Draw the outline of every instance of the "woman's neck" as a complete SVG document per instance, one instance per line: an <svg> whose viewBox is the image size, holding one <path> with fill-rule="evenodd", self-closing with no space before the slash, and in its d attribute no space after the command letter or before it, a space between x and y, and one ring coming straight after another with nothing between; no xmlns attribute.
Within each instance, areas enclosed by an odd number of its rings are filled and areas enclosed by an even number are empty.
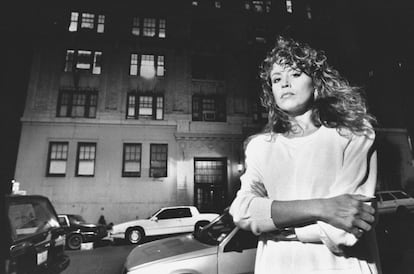
<svg viewBox="0 0 414 274"><path fill-rule="evenodd" d="M288 138L303 137L311 134L317 130L318 128L313 122L311 118L312 112L312 110L308 110L308 111L300 115L292 117L291 122L292 127L290 131L285 133L284 136Z"/></svg>

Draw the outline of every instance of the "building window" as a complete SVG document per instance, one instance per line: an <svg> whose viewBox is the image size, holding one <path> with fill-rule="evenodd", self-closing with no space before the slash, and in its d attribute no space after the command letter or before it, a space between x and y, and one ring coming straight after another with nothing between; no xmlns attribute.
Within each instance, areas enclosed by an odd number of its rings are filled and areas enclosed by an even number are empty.
<svg viewBox="0 0 414 274"><path fill-rule="evenodd" d="M96 15L91 13L87 13L71 12L71 16L70 20L69 29L70 32L76 32L80 29L91 30L95 30L95 28L98 33L103 33L104 31L105 17L104 15Z"/></svg>
<svg viewBox="0 0 414 274"><path fill-rule="evenodd" d="M310 4L307 4L306 7L307 18L310 20L312 19L312 12Z"/></svg>
<svg viewBox="0 0 414 274"><path fill-rule="evenodd" d="M68 156L68 142L50 142L49 145L48 159L47 170L47 176L65 176L66 172L66 168Z"/></svg>
<svg viewBox="0 0 414 274"><path fill-rule="evenodd" d="M225 122L226 120L226 116L225 99L220 96L209 96L193 95L192 102L192 121L204 121Z"/></svg>
<svg viewBox="0 0 414 274"><path fill-rule="evenodd" d="M166 20L164 19L160 19L159 22L159 32L158 37L163 38L167 37L166 36Z"/></svg>
<svg viewBox="0 0 414 274"><path fill-rule="evenodd" d="M123 163L122 176L125 177L140 177L141 175L141 153L142 149L141 144L135 143L125 143L123 147Z"/></svg>
<svg viewBox="0 0 414 274"><path fill-rule="evenodd" d="M143 118L155 120L163 120L164 106L164 100L163 96L159 95L149 95L139 94L131 92L127 97L127 114L126 119L138 119Z"/></svg>
<svg viewBox="0 0 414 274"><path fill-rule="evenodd" d="M71 49L66 51L65 65L64 70L66 72L73 72L75 68L76 70L89 71L93 74L101 74L101 66L102 52L98 51L84 50L73 50Z"/></svg>
<svg viewBox="0 0 414 274"><path fill-rule="evenodd" d="M251 10L258 13L265 13L263 12L269 13L271 10L271 1L269 0L264 0L266 1L260 0L245 0L244 3L244 9L249 10Z"/></svg>
<svg viewBox="0 0 414 274"><path fill-rule="evenodd" d="M77 157L76 176L94 176L95 169L96 149L96 143L78 143Z"/></svg>
<svg viewBox="0 0 414 274"><path fill-rule="evenodd" d="M161 77L165 75L165 60L164 56L160 55L150 55L146 54L138 55L140 54L132 53L130 61L130 75L138 75L138 70L140 76L146 78L152 78L155 76Z"/></svg>
<svg viewBox="0 0 414 274"><path fill-rule="evenodd" d="M158 178L161 177L167 177L167 169L168 149L168 145L166 144L150 144L150 172L149 176Z"/></svg>
<svg viewBox="0 0 414 274"><path fill-rule="evenodd" d="M78 26L79 14L78 12L71 12L71 21L69 27L69 31L72 32L76 32L78 30Z"/></svg>
<svg viewBox="0 0 414 274"><path fill-rule="evenodd" d="M73 117L94 118L96 117L97 101L97 91L81 91L61 90L59 94L57 110L57 117Z"/></svg>
<svg viewBox="0 0 414 274"><path fill-rule="evenodd" d="M139 17L135 17L133 18L132 29L132 34L138 36L140 35L140 24Z"/></svg>
<svg viewBox="0 0 414 274"><path fill-rule="evenodd" d="M192 2L192 6L198 6L199 2L198 4L199 1L197 0L193 0Z"/></svg>
<svg viewBox="0 0 414 274"><path fill-rule="evenodd" d="M104 31L105 16L103 15L98 15L97 31L99 33L103 33Z"/></svg>
<svg viewBox="0 0 414 274"><path fill-rule="evenodd" d="M166 19L148 18L133 17L132 22L132 28L131 33L136 36L152 37L165 38L166 36Z"/></svg>
<svg viewBox="0 0 414 274"><path fill-rule="evenodd" d="M143 36L150 37L154 37L156 33L156 19L154 18L144 18L143 31Z"/></svg>
<svg viewBox="0 0 414 274"><path fill-rule="evenodd" d="M288 13L293 13L293 9L292 2L291 0L286 0L286 9Z"/></svg>
<svg viewBox="0 0 414 274"><path fill-rule="evenodd" d="M221 1L214 1L215 8L221 8Z"/></svg>

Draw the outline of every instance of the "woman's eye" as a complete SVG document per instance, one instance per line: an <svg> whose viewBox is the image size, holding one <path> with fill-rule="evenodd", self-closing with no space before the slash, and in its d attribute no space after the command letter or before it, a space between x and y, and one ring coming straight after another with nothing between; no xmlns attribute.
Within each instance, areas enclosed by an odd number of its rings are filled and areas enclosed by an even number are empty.
<svg viewBox="0 0 414 274"><path fill-rule="evenodd" d="M274 84L280 82L280 78L274 78L270 81Z"/></svg>
<svg viewBox="0 0 414 274"><path fill-rule="evenodd" d="M292 76L296 77L300 77L302 73L300 72L296 72L292 74L294 75Z"/></svg>

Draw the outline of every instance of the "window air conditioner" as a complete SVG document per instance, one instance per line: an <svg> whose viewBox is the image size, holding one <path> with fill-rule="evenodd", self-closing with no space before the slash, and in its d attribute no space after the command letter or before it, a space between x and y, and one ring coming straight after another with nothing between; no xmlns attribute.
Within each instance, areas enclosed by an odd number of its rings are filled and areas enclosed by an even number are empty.
<svg viewBox="0 0 414 274"><path fill-rule="evenodd" d="M203 120L208 121L215 121L216 119L216 115L215 111L203 111Z"/></svg>

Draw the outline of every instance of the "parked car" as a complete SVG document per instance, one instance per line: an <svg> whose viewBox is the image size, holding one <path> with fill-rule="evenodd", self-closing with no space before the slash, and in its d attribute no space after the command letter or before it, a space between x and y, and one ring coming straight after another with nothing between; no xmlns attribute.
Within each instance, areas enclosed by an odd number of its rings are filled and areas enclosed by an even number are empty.
<svg viewBox="0 0 414 274"><path fill-rule="evenodd" d="M7 195L5 199L6 210L7 214L5 227L4 244L7 245L6 252L5 269L0 273L13 274L39 274L60 273L68 267L70 260L64 251L65 241L65 231L60 227L57 215L53 206L47 197L36 195Z"/></svg>
<svg viewBox="0 0 414 274"><path fill-rule="evenodd" d="M196 207L192 206L177 206L175 207L165 207L160 209L147 219L140 219L113 225L108 234L108 238L112 240L117 239L126 239L129 243L134 244L141 243L146 236L164 235L191 232L207 224L220 215L213 213L200 213Z"/></svg>
<svg viewBox="0 0 414 274"><path fill-rule="evenodd" d="M403 191L399 190L391 190L387 191L377 191L378 205L378 213L393 213L395 212L400 213L407 213L414 210L414 198L409 195Z"/></svg>
<svg viewBox="0 0 414 274"><path fill-rule="evenodd" d="M66 247L73 250L80 248L82 243L89 242L94 242L102 239L107 236L107 230L105 226L97 224L87 223L82 216L73 214L58 214L60 224L66 232Z"/></svg>
<svg viewBox="0 0 414 274"><path fill-rule="evenodd" d="M171 273L218 273L222 274L253 273L254 269L256 250L258 237L248 231L241 230L235 226L227 210L223 214L201 229L189 234L158 240L140 245L134 248L127 257L124 267L123 274L130 274Z"/></svg>

